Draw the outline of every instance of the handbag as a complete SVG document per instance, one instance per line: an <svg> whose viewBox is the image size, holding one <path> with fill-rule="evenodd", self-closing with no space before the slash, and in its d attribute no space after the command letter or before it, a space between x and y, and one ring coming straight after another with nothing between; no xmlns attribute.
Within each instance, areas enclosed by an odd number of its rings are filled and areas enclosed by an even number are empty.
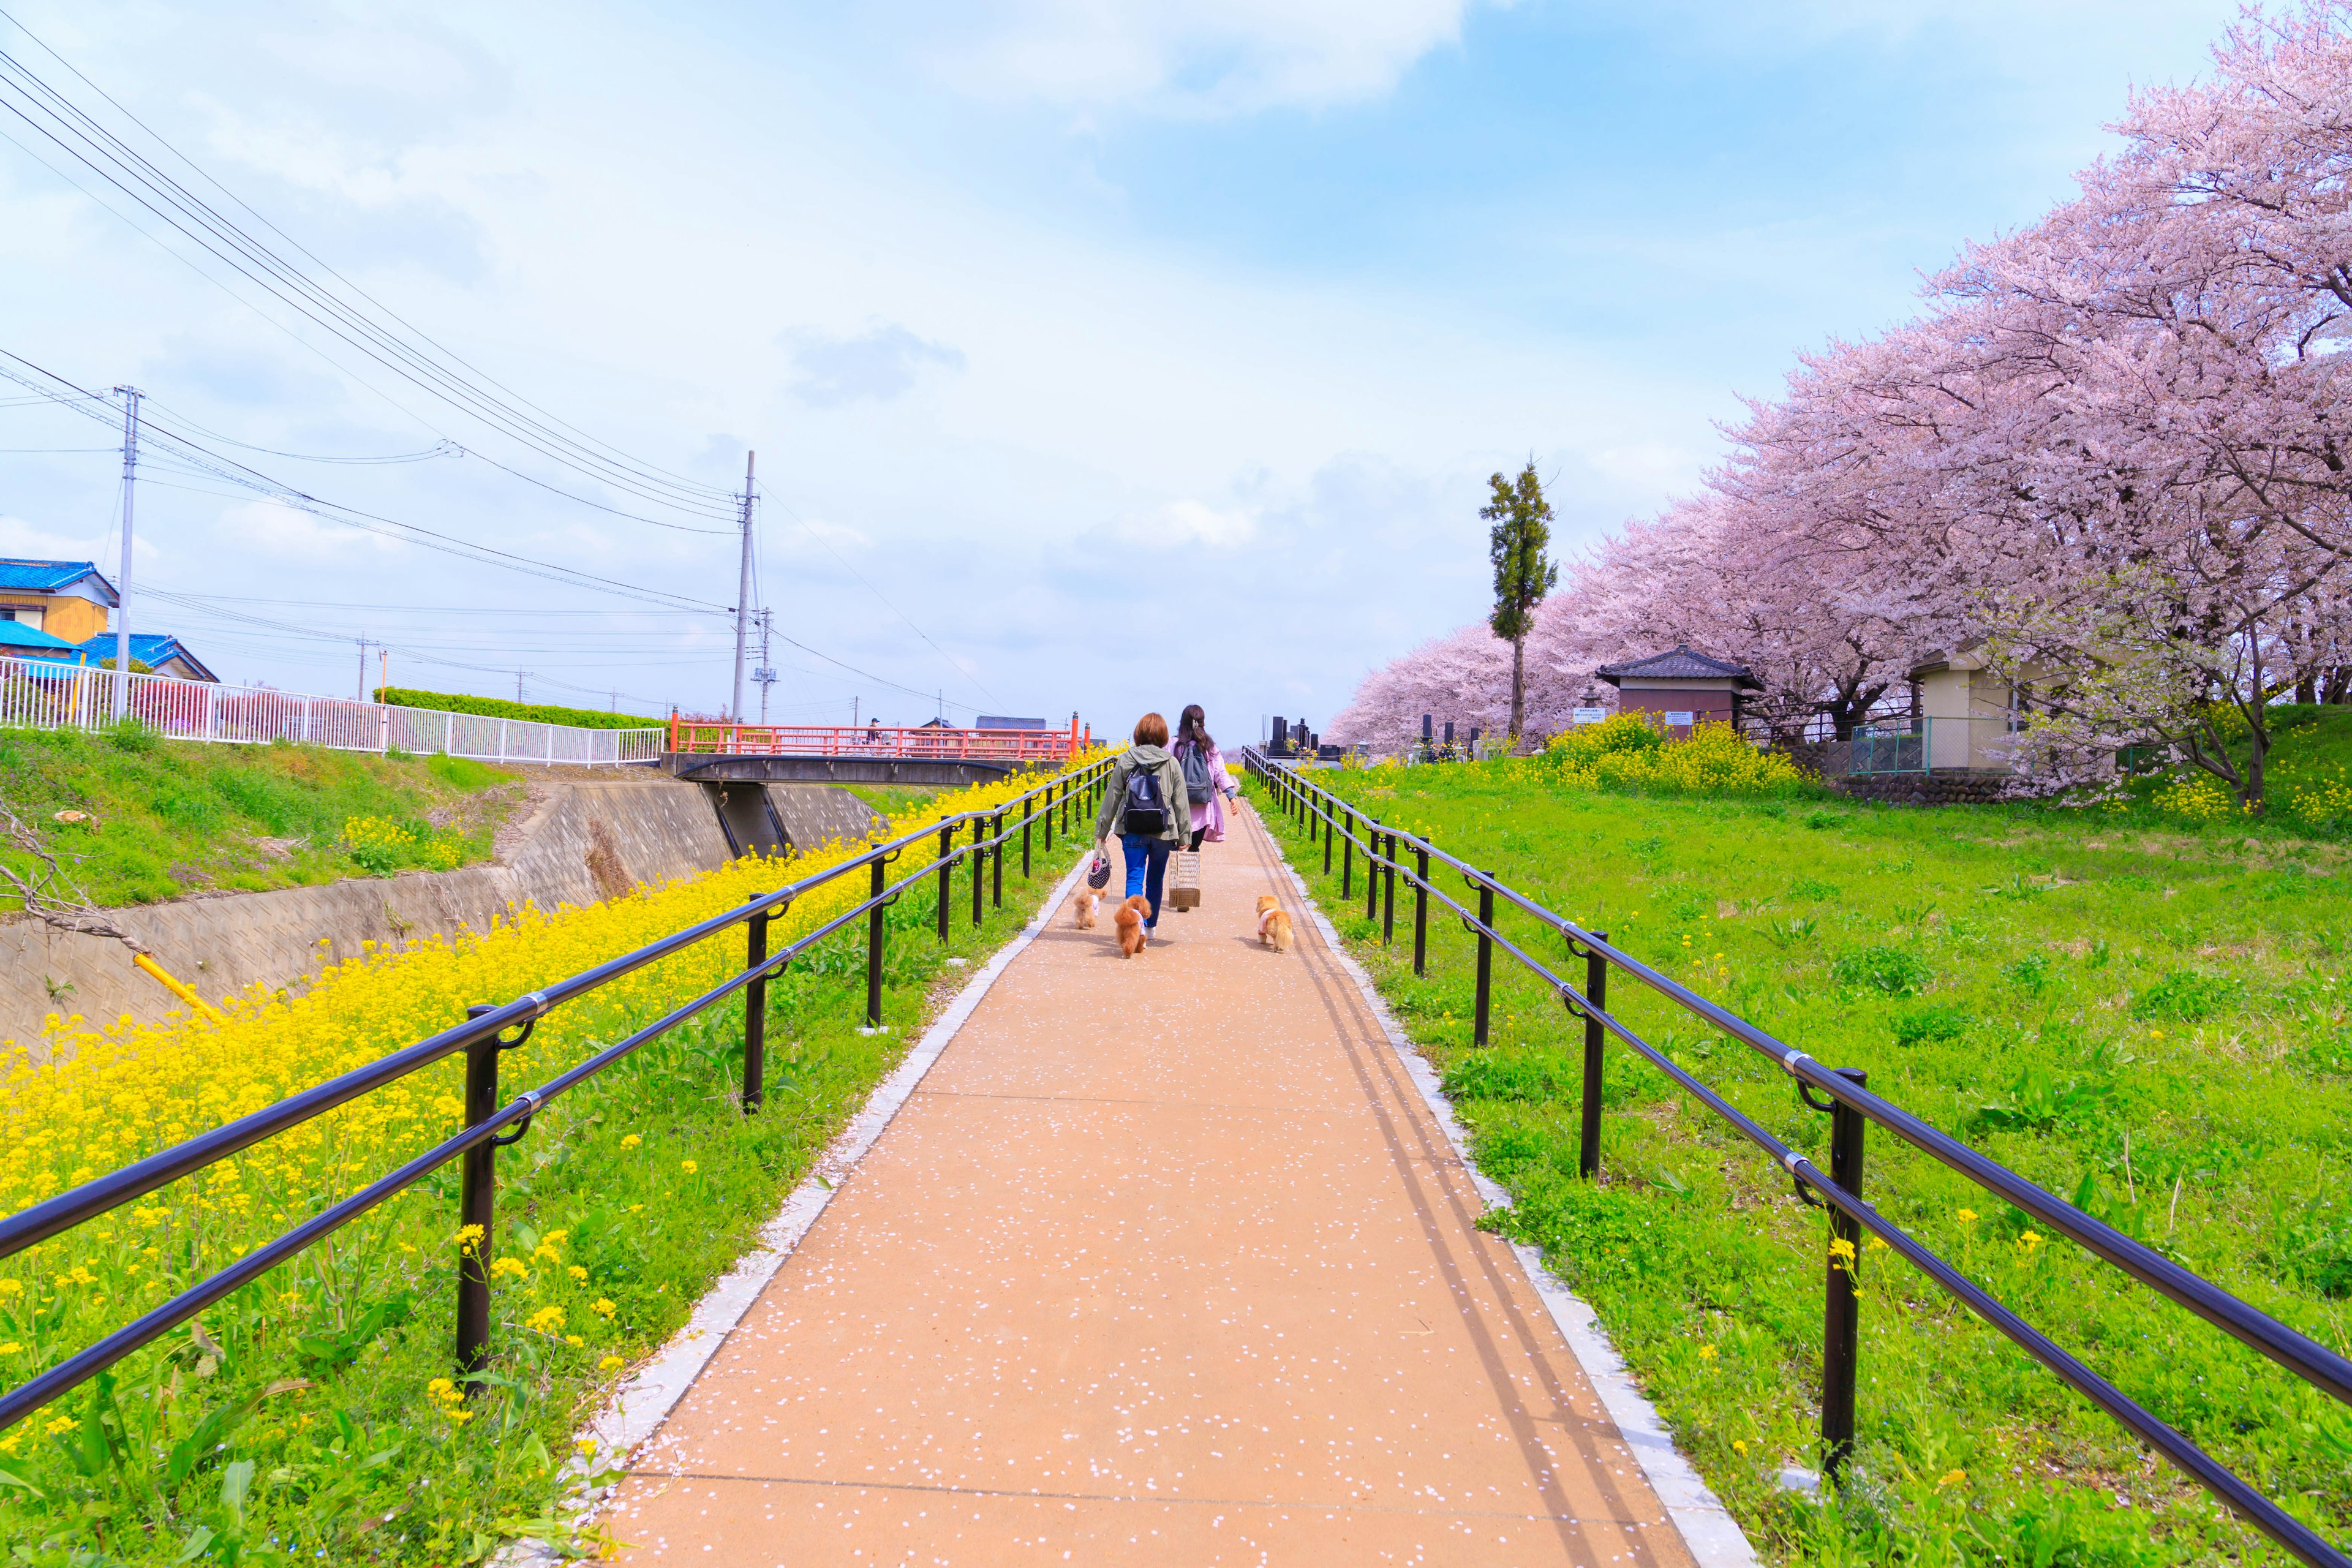
<svg viewBox="0 0 2352 1568"><path fill-rule="evenodd" d="M1170 906L1180 910L1198 908L1201 900L1199 853L1188 850L1177 850L1171 855L1168 899Z"/></svg>
<svg viewBox="0 0 2352 1568"><path fill-rule="evenodd" d="M1098 891L1107 887L1112 873L1111 864L1108 858L1098 853L1094 857L1087 872L1087 880L1088 888Z"/></svg>

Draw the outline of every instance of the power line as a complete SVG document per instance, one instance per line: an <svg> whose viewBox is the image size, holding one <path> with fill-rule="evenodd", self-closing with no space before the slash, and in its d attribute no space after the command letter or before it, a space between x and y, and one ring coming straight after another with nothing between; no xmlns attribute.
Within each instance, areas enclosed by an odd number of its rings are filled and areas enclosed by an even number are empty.
<svg viewBox="0 0 2352 1568"><path fill-rule="evenodd" d="M205 447L163 425L150 425L148 435L181 461L240 488L341 524L467 559L556 581L571 582L621 596L730 614L732 608L664 590L647 588L499 550L338 503L328 502ZM73 394L54 398L58 404L110 426L111 417L87 404L103 404L98 395L13 353L0 349L0 356L25 366ZM35 391L46 390L37 384L1 365L0 374Z"/></svg>
<svg viewBox="0 0 2352 1568"><path fill-rule="evenodd" d="M649 589L485 546L312 496L211 450L165 426L151 423L144 427L149 437L184 462L240 488L331 521L477 562L621 596L679 608L733 616L736 609L656 589ZM49 395L58 405L110 425L102 397L12 352L0 349L0 354L66 390ZM806 655L874 684L924 700L934 695L872 673L780 632L776 637ZM47 393L47 387L2 364L0 374L33 391ZM953 704L971 710L970 703Z"/></svg>
<svg viewBox="0 0 2352 1568"><path fill-rule="evenodd" d="M546 413L422 331L316 257L178 151L13 16L0 10L5 19L181 163L276 235L383 320L309 274L229 219L92 118L16 57L0 50L0 86L13 89L16 101L0 96L0 107L179 234L289 308L413 384L567 468L657 504L722 518L732 497L718 487L648 465ZM56 166L26 148L29 156L98 199ZM127 216L100 202L126 223Z"/></svg>

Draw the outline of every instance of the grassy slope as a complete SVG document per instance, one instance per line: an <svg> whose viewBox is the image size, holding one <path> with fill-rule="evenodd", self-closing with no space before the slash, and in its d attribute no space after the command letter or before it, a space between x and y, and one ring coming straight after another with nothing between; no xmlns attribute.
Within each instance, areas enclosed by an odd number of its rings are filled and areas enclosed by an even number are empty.
<svg viewBox="0 0 2352 1568"><path fill-rule="evenodd" d="M1868 1068L1874 1088L2339 1350L2351 1349L2352 1230L2345 1194L2352 1131L2352 1043L2341 977L2352 929L2344 848L2269 826L2166 831L2147 817L2016 807L1924 811L1557 795L1509 763L1321 775L1383 818L1417 829L1833 1065ZM1498 956L1494 1049L1470 1050L1470 943L1433 918L1430 977L1412 976L1409 935L1383 952L1375 928L1313 876L1409 1028L1445 1072L1485 1168L1517 1194L1504 1226L1536 1242L1597 1310L1702 1470L1771 1555L1787 1560L2137 1563L2272 1558L2109 1421L1882 1251L1866 1265L1859 1478L1839 1507L1812 1508L1774 1484L1783 1464L1814 1464L1825 1226L1778 1172L1625 1050L1611 1053L1601 1184L1576 1179L1576 1040L1557 1001ZM2027 1240L2024 1218L1880 1132L1871 1135L1868 1188L1891 1215L2220 1458L2341 1538L2352 1518L2352 1421L2326 1400L2069 1246ZM1827 1119L1800 1108L1777 1067L1620 980L1612 1002L1635 1026L1787 1142L1825 1159ZM1557 937L1538 947L1574 974ZM1293 863L1321 865L1294 836Z"/></svg>
<svg viewBox="0 0 2352 1568"><path fill-rule="evenodd" d="M84 1418L82 1429L33 1436L34 1449L0 1453L0 1537L37 1568L234 1560L230 1538L307 1560L427 1565L480 1562L517 1534L556 1535L571 1437L613 1385L620 1360L638 1360L677 1331L948 994L1020 928L1066 864L1059 849L1024 887L1016 856L1005 867L1005 908L971 924L965 878L956 879L950 943L938 942L929 879L889 907L883 1036L864 1036L864 922L824 942L770 985L765 1107L756 1119L739 1114L743 1004L718 1006L541 1112L526 1142L499 1157L497 1252L528 1258L541 1242L585 1274L569 1316L602 1342L574 1349L521 1326L534 1299L519 1282L498 1286L492 1370L503 1396L481 1403L479 1419L454 1431L425 1391L450 1373L452 1294L447 1267L423 1269L419 1286L387 1301L343 1298L341 1280L415 1270L385 1255L446 1247L457 1208L457 1167L449 1166L396 1205L388 1223L346 1232L344 1258L325 1247L206 1312L201 1321L222 1354L207 1361L185 1334L125 1362L103 1385L102 1404L79 1393L60 1407ZM90 1426L142 1453L163 1405L181 1424L209 1412L223 1424L189 1448L194 1468L183 1483L90 1454ZM300 1318L343 1324L330 1339L291 1339L288 1306L299 1298ZM239 1467L252 1467L242 1510L228 1501ZM0 1340L31 1323L10 1317L0 1295ZM588 1314L598 1296L615 1307L601 1329ZM460 1083L453 1062L434 1069L448 1091ZM12 1472L43 1490L37 1497L5 1481ZM612 1036L648 1020L614 1016ZM23 1369L0 1354L0 1379Z"/></svg>
<svg viewBox="0 0 2352 1568"><path fill-rule="evenodd" d="M405 825L421 840L439 840L444 866L487 858L497 823L522 795L509 774L465 759L391 757L295 745L244 746L160 742L139 732L121 737L17 730L0 731L0 798L34 827L98 904L111 906L150 902L204 889L247 889L324 883L360 873L341 841L347 819L373 816ZM60 810L81 810L96 819L94 828L54 820ZM426 863L420 853L395 851L393 864Z"/></svg>

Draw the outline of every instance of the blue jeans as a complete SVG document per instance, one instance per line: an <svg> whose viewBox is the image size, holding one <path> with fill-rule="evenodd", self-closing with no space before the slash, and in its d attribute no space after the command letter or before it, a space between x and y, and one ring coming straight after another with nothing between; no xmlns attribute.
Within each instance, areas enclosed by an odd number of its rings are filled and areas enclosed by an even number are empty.
<svg viewBox="0 0 2352 1568"><path fill-rule="evenodd" d="M1165 868L1174 843L1165 838L1138 835L1121 835L1126 877L1126 897L1148 894L1150 910L1146 929L1154 928L1160 912Z"/></svg>

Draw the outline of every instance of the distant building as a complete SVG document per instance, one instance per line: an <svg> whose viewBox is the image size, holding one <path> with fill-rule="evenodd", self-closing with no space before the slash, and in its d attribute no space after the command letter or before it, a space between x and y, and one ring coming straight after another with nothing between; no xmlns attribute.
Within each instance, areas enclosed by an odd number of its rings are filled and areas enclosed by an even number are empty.
<svg viewBox="0 0 2352 1568"><path fill-rule="evenodd" d="M72 646L108 629L110 611L119 606L119 594L91 563L0 558L0 618L43 631Z"/></svg>
<svg viewBox="0 0 2352 1568"><path fill-rule="evenodd" d="M115 656L114 637L110 629L110 613L120 608L120 595L93 563L0 558L0 657L53 658L98 666ZM132 659L161 674L203 682L216 682L218 678L173 634L134 633L131 639Z"/></svg>
<svg viewBox="0 0 2352 1568"><path fill-rule="evenodd" d="M974 721L974 728L983 730L1045 730L1050 727L1048 721L1042 718L1035 718L977 715Z"/></svg>
<svg viewBox="0 0 2352 1568"><path fill-rule="evenodd" d="M1762 686L1745 667L1717 660L1680 646L1671 652L1600 668L1596 678L1618 688L1620 713L1654 713L1669 731L1686 731L1699 722L1732 723L1738 720L1743 692L1761 690Z"/></svg>
<svg viewBox="0 0 2352 1568"><path fill-rule="evenodd" d="M132 662L145 665L154 673L193 681L217 682L218 678L173 635L133 633L130 639ZM115 657L115 642L112 633L104 633L85 641L79 647L93 666Z"/></svg>
<svg viewBox="0 0 2352 1568"><path fill-rule="evenodd" d="M29 621L22 621L11 618L0 618L0 658L53 659L69 663L79 661L82 657L79 646L49 634Z"/></svg>

